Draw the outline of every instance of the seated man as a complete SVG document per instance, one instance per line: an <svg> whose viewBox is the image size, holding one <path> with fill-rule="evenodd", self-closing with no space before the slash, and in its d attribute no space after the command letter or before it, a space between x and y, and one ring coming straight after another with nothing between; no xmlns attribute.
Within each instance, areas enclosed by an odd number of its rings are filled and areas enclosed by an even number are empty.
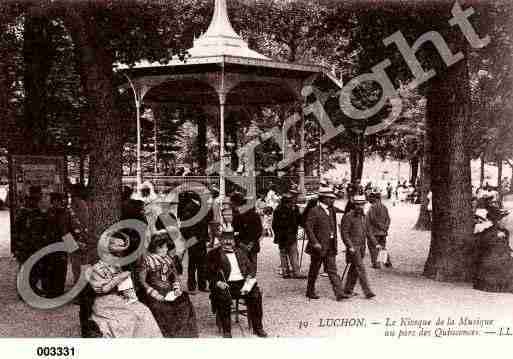
<svg viewBox="0 0 513 359"><path fill-rule="evenodd" d="M267 333L263 330L262 323L262 318L263 314L261 293L256 283L248 292L244 287L247 282L253 280L256 274L256 268L244 252L234 247L233 233L229 232L223 234L221 242L221 246L216 248L209 252L207 257L208 277L212 287L210 297L213 309L216 313L223 330L223 337L231 338L231 311L232 299L243 297L246 303L248 312L248 319L255 334L260 337L266 337Z"/></svg>

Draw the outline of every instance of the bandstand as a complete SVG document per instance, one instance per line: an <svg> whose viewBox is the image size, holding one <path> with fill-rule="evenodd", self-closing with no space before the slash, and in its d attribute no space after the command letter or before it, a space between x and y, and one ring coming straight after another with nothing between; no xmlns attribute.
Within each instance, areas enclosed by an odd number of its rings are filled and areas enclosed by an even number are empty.
<svg viewBox="0 0 513 359"><path fill-rule="evenodd" d="M166 64L141 61L131 67L119 66L118 71L122 73L128 81L124 88L130 86L134 93L138 126L138 139L137 184L139 189L142 181L140 158L140 108L143 103L173 103L177 105L202 107L207 113L213 113L219 118L220 130L220 157L222 165L214 166L213 170L219 173L220 181L219 186L221 199L226 197L226 180L229 175L225 157L225 123L228 109L232 108L257 105L294 104L301 105L305 102L301 92L306 82L314 78L330 83L335 87L340 85L325 67L320 66L273 61L267 57L249 48L248 44L234 31L228 16L226 0L215 0L214 14L207 31L194 41L193 47L187 51L191 55L185 61L174 59ZM305 181L304 160L300 157L298 169L299 187L303 199L305 194ZM297 114L301 117L301 153L304 153L304 120L302 112ZM249 196L255 198L255 186L248 186Z"/></svg>

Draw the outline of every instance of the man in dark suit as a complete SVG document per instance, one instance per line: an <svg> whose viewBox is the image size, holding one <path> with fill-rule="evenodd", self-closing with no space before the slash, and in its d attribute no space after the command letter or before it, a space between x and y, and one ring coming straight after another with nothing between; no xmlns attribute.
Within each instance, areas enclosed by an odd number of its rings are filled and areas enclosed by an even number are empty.
<svg viewBox="0 0 513 359"><path fill-rule="evenodd" d="M43 194L40 186L31 186L29 189L29 194L26 201L26 205L17 212L14 226L12 246L12 251L20 267L36 252L47 245L48 221L47 213L43 209ZM44 274L44 261L39 261L31 268L29 279L30 285L34 292L41 296L46 296L46 292L38 287L37 285Z"/></svg>
<svg viewBox="0 0 513 359"><path fill-rule="evenodd" d="M64 252L57 252L46 255L41 261L44 273L41 279L41 283L43 290L49 298L54 298L60 296L64 293L67 268L67 254ZM69 233L71 229L71 219L66 207L64 194L60 193L51 193L50 197L51 205L48 211L47 241L44 245L48 245L60 242L65 234Z"/></svg>
<svg viewBox="0 0 513 359"><path fill-rule="evenodd" d="M233 210L233 229L236 246L242 249L246 254L255 267L255 271L257 267L257 255L260 250L260 239L263 229L261 219L254 207L248 209L242 208L246 203L244 196L238 192L234 192L230 198Z"/></svg>
<svg viewBox="0 0 513 359"><path fill-rule="evenodd" d="M373 243L371 245L379 251L382 247L377 242L373 234L369 229L367 220L363 208L366 202L365 196L359 195L353 198L354 207L350 212L345 214L341 223L341 231L342 239L347 248L346 258L346 262L350 264L346 283L344 293L350 296L354 295L353 290L358 279L367 299L375 297L375 295L370 288L365 267L363 263L363 258L365 254L366 239Z"/></svg>
<svg viewBox="0 0 513 359"><path fill-rule="evenodd" d="M223 331L223 337L231 337L231 311L232 299L243 297L246 303L248 312L248 319L255 334L260 337L267 337L267 333L263 329L262 320L263 312L261 291L256 283L249 291L244 290L245 283L255 278L256 274L256 266L249 259L244 251L234 247L233 232L226 232L222 234L221 246L214 249L208 253L207 262L209 280L212 285L210 297L213 309L217 316L217 320Z"/></svg>
<svg viewBox="0 0 513 359"><path fill-rule="evenodd" d="M306 251L311 257L306 295L309 299L319 299L319 297L315 292L315 283L317 279L322 262L326 269L336 297L337 302L349 297L343 293L342 283L340 278L337 273L336 261L337 249L337 237L336 214L333 206L336 196L330 188L321 188L319 191L319 202L317 206L309 210L305 225L305 230L309 240Z"/></svg>
<svg viewBox="0 0 513 359"><path fill-rule="evenodd" d="M306 276L300 273L299 264L299 257L297 245L298 240L297 235L299 227L303 225L300 211L296 203L298 192L292 189L283 194L283 195L280 203L273 214L272 226L275 234L275 238L274 243L278 244L280 252L280 257L283 276L285 278L306 279Z"/></svg>
<svg viewBox="0 0 513 359"><path fill-rule="evenodd" d="M189 294L196 294L196 285L201 292L208 292L207 285L206 263L208 234L208 219L205 215L201 220L191 226L179 228L182 235L187 241L195 237L196 243L188 248L188 253L189 257L187 282ZM181 221L185 221L191 219L198 214L201 208L201 199L193 192L186 192L180 196L178 211L178 215Z"/></svg>
<svg viewBox="0 0 513 359"><path fill-rule="evenodd" d="M375 238L377 243L386 249L387 236L391 221L387 207L381 202L381 194L379 191L371 192L370 198L371 206L366 216L367 220L368 228ZM381 264L377 260L379 252L376 248L371 240L367 242L371 258L372 266L377 269L381 268ZM385 266L390 268L392 265L390 256L388 256Z"/></svg>

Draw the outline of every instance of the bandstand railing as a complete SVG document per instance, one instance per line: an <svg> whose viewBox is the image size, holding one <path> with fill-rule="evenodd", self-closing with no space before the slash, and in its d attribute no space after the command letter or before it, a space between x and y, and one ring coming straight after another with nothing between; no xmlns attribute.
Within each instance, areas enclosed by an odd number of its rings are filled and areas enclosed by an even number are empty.
<svg viewBox="0 0 513 359"><path fill-rule="evenodd" d="M236 191L240 191L247 194L254 193L266 193L272 185L278 192L283 193L288 189L290 185L299 183L299 178L296 176L259 176L255 177L237 176L228 176L226 179L226 193L230 193ZM186 190L198 190L198 184L209 188L214 185L219 188L219 176L173 176L145 175L142 182L147 181L152 183L156 192L161 193L171 190L181 185ZM313 193L318 190L320 181L319 177L309 176L305 176L305 189L307 193ZM135 188L137 183L136 176L123 176L123 184ZM256 192L252 191L256 189Z"/></svg>

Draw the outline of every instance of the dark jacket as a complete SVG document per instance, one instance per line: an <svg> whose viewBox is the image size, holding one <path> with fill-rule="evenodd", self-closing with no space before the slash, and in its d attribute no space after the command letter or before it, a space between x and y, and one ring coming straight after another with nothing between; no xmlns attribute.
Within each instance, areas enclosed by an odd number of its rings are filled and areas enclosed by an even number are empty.
<svg viewBox="0 0 513 359"><path fill-rule="evenodd" d="M222 247L218 247L207 254L207 270L208 280L214 285L219 281L227 281L231 272L231 265ZM241 273L244 278L256 276L256 267L252 263L244 252L237 248L234 249Z"/></svg>
<svg viewBox="0 0 513 359"><path fill-rule="evenodd" d="M341 223L341 233L342 239L347 248L364 248L366 244L366 239L370 240L374 245L378 244L373 234L369 229L368 221L365 215L362 216L358 214L353 210L343 216Z"/></svg>
<svg viewBox="0 0 513 359"><path fill-rule="evenodd" d="M474 266L474 276L473 280L474 288L485 291L496 292L513 292L513 259L511 256L512 251L509 245L509 231L503 228L493 225L477 235L474 251L475 255Z"/></svg>
<svg viewBox="0 0 513 359"><path fill-rule="evenodd" d="M390 218L389 213L387 207L380 202L375 202L370 208L367 214L367 218L369 226L369 230L375 235L387 235L390 225Z"/></svg>
<svg viewBox="0 0 513 359"><path fill-rule="evenodd" d="M302 225L302 217L298 208L295 204L292 208L280 204L276 209L273 214L272 227L274 232L275 238L274 242L278 244L281 248L292 244L297 241L297 234L299 226Z"/></svg>
<svg viewBox="0 0 513 359"><path fill-rule="evenodd" d="M50 208L48 211L48 227L47 244L51 244L56 243L62 241L62 237L66 234L72 231L71 218L69 212L64 208Z"/></svg>
<svg viewBox="0 0 513 359"><path fill-rule="evenodd" d="M336 255L338 251L337 246L337 237L336 214L335 209L331 208L329 217L323 208L318 205L310 210L305 223L305 231L308 237L308 244L306 250L306 254L319 254L324 257L327 256ZM321 244L321 251L317 252L314 248L314 244Z"/></svg>
<svg viewBox="0 0 513 359"><path fill-rule="evenodd" d="M241 243L248 247L250 253L258 253L260 250L260 239L263 230L260 216L256 212L255 208L251 208L243 213L240 213L236 210L233 211L233 223L232 223L235 235L235 239L238 246Z"/></svg>
<svg viewBox="0 0 513 359"><path fill-rule="evenodd" d="M198 241L197 246L205 245L208 240L208 216L203 216L198 222L190 226L179 228L182 235L186 240L194 236L195 236ZM200 210L200 206L191 200L186 203L183 208L179 208L178 215L181 221L183 221L191 219L198 214Z"/></svg>
<svg viewBox="0 0 513 359"><path fill-rule="evenodd" d="M39 208L22 208L16 215L13 234L13 239L11 249L19 263L23 263L33 254L47 245L48 223L47 213L43 213Z"/></svg>

